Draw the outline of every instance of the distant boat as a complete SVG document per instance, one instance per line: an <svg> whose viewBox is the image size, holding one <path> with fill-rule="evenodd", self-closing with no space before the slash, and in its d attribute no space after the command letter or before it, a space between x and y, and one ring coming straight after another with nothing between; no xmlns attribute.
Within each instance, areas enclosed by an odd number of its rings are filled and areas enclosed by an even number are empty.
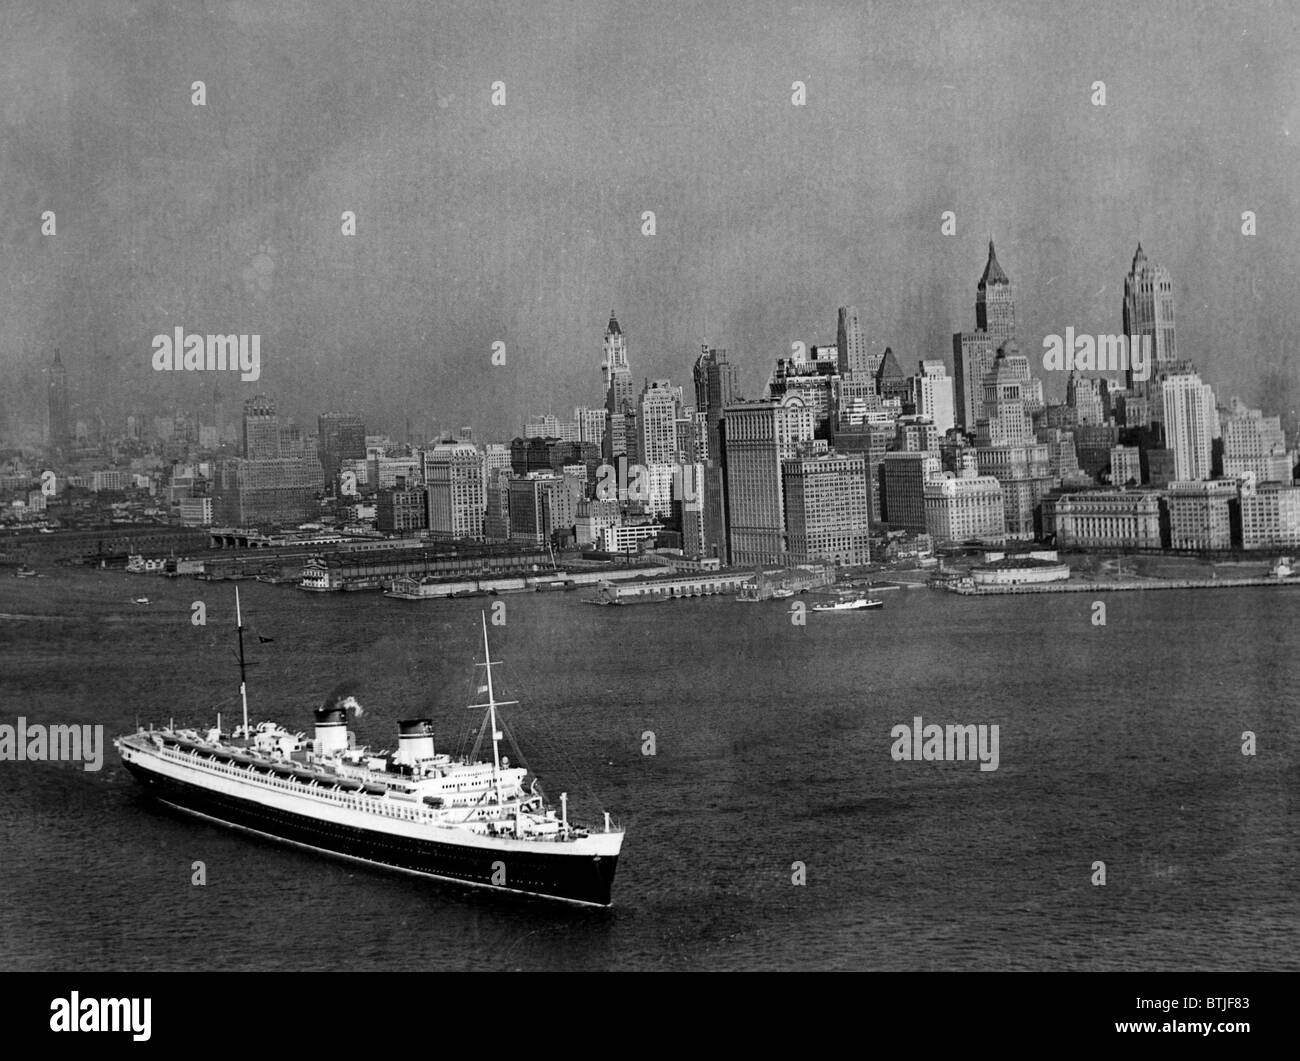
<svg viewBox="0 0 1300 1061"><path fill-rule="evenodd" d="M608 581L602 581L596 593L593 597L580 598L583 603L605 606L619 606L623 604L613 587Z"/></svg>
<svg viewBox="0 0 1300 1061"><path fill-rule="evenodd" d="M812 611L843 611L873 609L883 607L883 601L864 598L856 598L814 605Z"/></svg>
<svg viewBox="0 0 1300 1061"><path fill-rule="evenodd" d="M742 602L756 602L773 599L785 599L796 595L794 590L784 586L776 586L770 587L766 581L757 577L754 581L743 583L735 600Z"/></svg>
<svg viewBox="0 0 1300 1061"><path fill-rule="evenodd" d="M36 577L38 573L32 568L21 562L13 575L18 578L27 578Z"/></svg>
<svg viewBox="0 0 1300 1061"><path fill-rule="evenodd" d="M148 605L152 603L146 595L141 597L133 598L133 603L139 605Z"/></svg>

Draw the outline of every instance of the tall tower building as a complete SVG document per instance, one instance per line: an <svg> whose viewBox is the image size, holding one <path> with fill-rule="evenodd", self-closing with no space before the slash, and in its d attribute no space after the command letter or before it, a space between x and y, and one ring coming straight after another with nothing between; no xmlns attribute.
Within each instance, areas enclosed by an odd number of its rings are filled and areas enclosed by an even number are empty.
<svg viewBox="0 0 1300 1061"><path fill-rule="evenodd" d="M806 453L782 462L783 485L789 561L795 564L826 562L853 566L869 562L867 482L863 455L819 454Z"/></svg>
<svg viewBox="0 0 1300 1061"><path fill-rule="evenodd" d="M1180 481L1211 479L1212 442L1217 425L1216 405L1211 386L1203 383L1198 375L1193 372L1167 377L1162 384L1163 418L1166 448L1172 451L1174 462L1174 479Z"/></svg>
<svg viewBox="0 0 1300 1061"><path fill-rule="evenodd" d="M607 418L607 427L603 441L604 454L607 460L628 452L628 428L633 419L635 398L634 385L629 365L625 337L612 309L604 337L602 370Z"/></svg>
<svg viewBox="0 0 1300 1061"><path fill-rule="evenodd" d="M866 342L858 309L854 307L841 307L838 311L837 336L837 356L839 373L843 376L850 372L868 374L868 356Z"/></svg>
<svg viewBox="0 0 1300 1061"><path fill-rule="evenodd" d="M985 269L977 286L976 311L976 329L987 333L994 338L995 348L1016 335L1016 325L1013 286L996 259L993 242L990 238L988 258Z"/></svg>
<svg viewBox="0 0 1300 1061"><path fill-rule="evenodd" d="M1130 271L1124 282L1123 329L1125 336L1150 336L1155 365L1150 367L1150 378L1155 378L1160 366L1177 360L1174 317L1174 302L1171 279L1167 270L1148 259L1139 242ZM1134 381L1131 367L1126 374L1126 384L1131 390Z"/></svg>
<svg viewBox="0 0 1300 1061"><path fill-rule="evenodd" d="M996 350L992 337L981 331L956 333L953 337L953 349L956 394L955 409L958 427L965 433L973 433L982 403L982 380L992 368Z"/></svg>
<svg viewBox="0 0 1300 1061"><path fill-rule="evenodd" d="M639 453L640 463L648 466L674 464L678 459L677 428L676 424L681 407L682 392L680 387L673 387L668 380L646 381L638 406L637 422L640 430Z"/></svg>
<svg viewBox="0 0 1300 1061"><path fill-rule="evenodd" d="M920 360L918 375L912 378L913 400L917 414L930 418L940 438L955 425L953 379L947 375L946 366L942 360Z"/></svg>
<svg viewBox="0 0 1300 1061"><path fill-rule="evenodd" d="M425 453L423 465L427 502L427 524L431 538L481 541L484 536L484 521L487 503L484 482L484 456L470 442L441 442Z"/></svg>
<svg viewBox="0 0 1300 1061"><path fill-rule="evenodd" d="M212 396L212 407L213 423L215 428L218 445L225 440L225 430L227 425L224 421L225 415L225 409L223 397L219 385L214 384Z"/></svg>
<svg viewBox="0 0 1300 1061"><path fill-rule="evenodd" d="M786 554L782 462L797 455L799 442L811 442L814 432L813 412L798 395L788 395L781 401L740 402L726 407L724 414L724 460L731 564L744 565L783 562Z"/></svg>
<svg viewBox="0 0 1300 1061"><path fill-rule="evenodd" d="M708 426L708 451L713 460L722 451L717 433L724 408L737 400L735 371L733 366L727 362L726 349L717 349L702 345L701 352L694 365L693 372L696 411L706 415Z"/></svg>
<svg viewBox="0 0 1300 1061"><path fill-rule="evenodd" d="M985 269L977 285L976 312L976 331L953 334L953 346L957 426L965 433L974 433L983 402L983 379L993 367L994 360L1001 346L1014 340L1015 328L1014 287L996 259L993 243L990 239L988 258Z"/></svg>
<svg viewBox="0 0 1300 1061"><path fill-rule="evenodd" d="M49 417L48 446L64 455L72 443L73 433L70 416L67 377L66 370L61 361L60 352L56 349L53 362L48 371L47 397Z"/></svg>
<svg viewBox="0 0 1300 1061"><path fill-rule="evenodd" d="M604 358L602 365L606 387L610 383L612 376L618 372L630 372L626 348L626 341L616 317L614 310L611 310L610 317L604 337Z"/></svg>
<svg viewBox="0 0 1300 1061"><path fill-rule="evenodd" d="M243 455L246 460L276 460L281 456L279 423L274 400L265 395L257 395L243 402Z"/></svg>
<svg viewBox="0 0 1300 1061"><path fill-rule="evenodd" d="M332 412L318 415L318 457L327 483L332 483L338 475L343 461L366 459L366 433L363 419L359 415L337 412Z"/></svg>
<svg viewBox="0 0 1300 1061"><path fill-rule="evenodd" d="M728 562L728 554L723 435L723 413L725 408L738 400L734 367L727 360L726 351L702 345L693 369L697 415L702 415L705 423L705 460L702 497L703 516L704 556Z"/></svg>
<svg viewBox="0 0 1300 1061"><path fill-rule="evenodd" d="M1029 443L1035 440L1031 418L1025 407L1023 384L1005 355L1000 351L983 382L983 400L981 413L976 422L976 445L984 447Z"/></svg>

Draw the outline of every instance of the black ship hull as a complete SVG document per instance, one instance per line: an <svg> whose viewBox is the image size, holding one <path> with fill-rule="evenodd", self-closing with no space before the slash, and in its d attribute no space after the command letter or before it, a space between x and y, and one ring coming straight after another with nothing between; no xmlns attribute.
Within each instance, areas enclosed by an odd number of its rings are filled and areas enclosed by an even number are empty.
<svg viewBox="0 0 1300 1061"><path fill-rule="evenodd" d="M206 816L224 824L248 829L278 840L384 867L476 886L598 906L609 906L618 857L493 849L410 838L313 818L158 774L133 762L122 763L148 793L167 803Z"/></svg>

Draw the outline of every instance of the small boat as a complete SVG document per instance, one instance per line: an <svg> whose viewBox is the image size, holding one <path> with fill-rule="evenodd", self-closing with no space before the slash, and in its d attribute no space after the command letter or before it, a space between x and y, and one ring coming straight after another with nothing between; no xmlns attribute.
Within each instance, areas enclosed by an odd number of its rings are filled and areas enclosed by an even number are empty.
<svg viewBox="0 0 1300 1061"><path fill-rule="evenodd" d="M133 603L139 605L147 605L151 604L151 600L146 595L141 597L133 598Z"/></svg>
<svg viewBox="0 0 1300 1061"><path fill-rule="evenodd" d="M14 573L14 577L21 578L25 578L38 577L36 570L21 562Z"/></svg>
<svg viewBox="0 0 1300 1061"><path fill-rule="evenodd" d="M851 611L879 608L883 607L883 601L864 598L849 599L814 605L812 611Z"/></svg>
<svg viewBox="0 0 1300 1061"><path fill-rule="evenodd" d="M785 599L795 596L795 590L783 586L772 589L771 596L777 599Z"/></svg>
<svg viewBox="0 0 1300 1061"><path fill-rule="evenodd" d="M581 598L583 603L604 606L621 606L623 602L609 582L602 582L594 596Z"/></svg>

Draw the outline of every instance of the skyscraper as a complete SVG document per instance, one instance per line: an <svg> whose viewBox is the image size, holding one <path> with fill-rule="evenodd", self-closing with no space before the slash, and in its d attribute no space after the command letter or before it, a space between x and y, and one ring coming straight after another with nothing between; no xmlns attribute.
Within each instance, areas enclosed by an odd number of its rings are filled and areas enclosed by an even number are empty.
<svg viewBox="0 0 1300 1061"><path fill-rule="evenodd" d="M1016 324L1013 286L996 259L993 242L990 238L988 258L985 269L977 286L976 311L976 329L987 333L994 338L995 347L1016 336Z"/></svg>
<svg viewBox="0 0 1300 1061"><path fill-rule="evenodd" d="M483 540L486 493L484 483L484 456L469 442L442 442L425 454L423 472L427 493L427 524L431 538L463 540Z"/></svg>
<svg viewBox="0 0 1300 1061"><path fill-rule="evenodd" d="M1160 366L1177 359L1174 317L1174 302L1171 279L1167 270L1148 259L1139 242L1130 271L1124 280L1123 334L1130 336L1149 335L1155 364L1148 369L1153 380ZM1126 385L1132 390L1134 380L1131 366L1126 374Z"/></svg>
<svg viewBox="0 0 1300 1061"><path fill-rule="evenodd" d="M676 423L681 407L681 388L672 386L668 380L646 381L637 408L637 421L640 433L639 450L640 463L647 466L676 463L678 459L677 430Z"/></svg>
<svg viewBox="0 0 1300 1061"><path fill-rule="evenodd" d="M612 309L604 336L602 370L608 426L603 440L606 458L611 460L617 455L628 452L627 430L634 400L634 386L629 365L625 337Z"/></svg>
<svg viewBox="0 0 1300 1061"><path fill-rule="evenodd" d="M856 307L840 307L838 311L837 334L837 356L839 373L843 376L850 372L868 374L867 361L867 348L859 312Z"/></svg>
<svg viewBox="0 0 1300 1061"><path fill-rule="evenodd" d="M795 457L798 443L811 441L813 434L813 413L796 394L779 401L739 402L725 407L723 445L731 564L744 565L783 562L786 550L783 493L782 461Z"/></svg>
<svg viewBox="0 0 1300 1061"><path fill-rule="evenodd" d="M48 371L49 376L47 390L49 419L48 444L51 449L65 455L73 440L72 422L70 418L67 376L66 371L61 361L60 353L56 348L53 361Z"/></svg>
<svg viewBox="0 0 1300 1061"><path fill-rule="evenodd" d="M697 416L702 415L705 422L705 454L702 504L703 513L704 556L727 562L728 554L723 442L723 410L737 400L735 369L727 361L726 351L702 345L693 369Z"/></svg>
<svg viewBox="0 0 1300 1061"><path fill-rule="evenodd" d="M1212 440L1216 433L1217 419L1214 396L1210 386L1203 383L1195 372L1169 376L1162 383L1163 418L1166 448L1173 452L1174 460L1174 479L1179 481L1204 480L1211 478Z"/></svg>
<svg viewBox="0 0 1300 1061"><path fill-rule="evenodd" d="M721 420L724 408L737 399L734 367L728 363L725 349L717 349L702 345L701 352L694 365L693 374L696 410L705 414L708 426L707 450L714 460L721 450L718 434L718 425Z"/></svg>
<svg viewBox="0 0 1300 1061"><path fill-rule="evenodd" d="M224 401L219 384L214 384L212 395L212 416L218 445L225 440L226 425L225 420L225 410Z"/></svg>
<svg viewBox="0 0 1300 1061"><path fill-rule="evenodd" d="M1026 409L1023 393L1023 383L1006 357L1000 351L983 382L983 400L981 410L976 422L976 445L984 447L1027 443L1035 440L1031 418Z"/></svg>
<svg viewBox="0 0 1300 1061"><path fill-rule="evenodd" d="M990 239L988 261L977 286L975 331L955 333L953 337L957 426L965 433L974 432L983 401L983 382L1001 346L1014 340L1016 327L1013 285L997 261L992 240Z"/></svg>
<svg viewBox="0 0 1300 1061"><path fill-rule="evenodd" d="M318 512L315 497L318 488L316 468L307 462L293 459L261 458L251 460L235 458L218 461L212 486L213 520L229 526L292 525L310 518Z"/></svg>
<svg viewBox="0 0 1300 1061"><path fill-rule="evenodd" d="M318 418L318 455L326 483L331 483L337 478L343 460L366 459L366 433L363 419L355 414L335 412L321 414Z"/></svg>
<svg viewBox="0 0 1300 1061"><path fill-rule="evenodd" d="M838 361L830 358L815 357L809 360L799 360L792 358L779 358L769 379L767 389L769 398L780 399L787 395L798 395L813 413L816 438L828 439L832 436L836 401L835 396L839 389Z"/></svg>
<svg viewBox="0 0 1300 1061"><path fill-rule="evenodd" d="M243 455L246 460L277 460L281 455L279 423L274 400L262 393L245 401L243 407Z"/></svg>
<svg viewBox="0 0 1300 1061"><path fill-rule="evenodd" d="M983 331L955 333L953 337L953 351L955 372L956 408L957 426L965 433L973 433L982 401L982 380L992 366L995 354L993 338Z"/></svg>
<svg viewBox="0 0 1300 1061"><path fill-rule="evenodd" d="M912 378L912 400L918 415L930 418L941 437L955 425L954 396L953 379L948 376L943 360L920 360L918 375Z"/></svg>
<svg viewBox="0 0 1300 1061"><path fill-rule="evenodd" d="M889 452L883 456L881 473L882 515L892 530L905 530L917 533L925 533L927 529L924 501L924 484L940 474L940 460L927 452Z"/></svg>
<svg viewBox="0 0 1300 1061"><path fill-rule="evenodd" d="M976 424L976 464L980 475L993 475L1002 485L1006 532L1011 539L1030 539L1036 535L1035 509L1048 491L1060 484L1052 478L1050 446L1037 440L1025 396L1027 384L1023 367L1007 353L1001 348L983 382L983 406Z"/></svg>
<svg viewBox="0 0 1300 1061"><path fill-rule="evenodd" d="M789 559L794 564L828 562L852 566L867 563L869 558L867 483L863 456L853 455L802 453L782 462L783 487Z"/></svg>

